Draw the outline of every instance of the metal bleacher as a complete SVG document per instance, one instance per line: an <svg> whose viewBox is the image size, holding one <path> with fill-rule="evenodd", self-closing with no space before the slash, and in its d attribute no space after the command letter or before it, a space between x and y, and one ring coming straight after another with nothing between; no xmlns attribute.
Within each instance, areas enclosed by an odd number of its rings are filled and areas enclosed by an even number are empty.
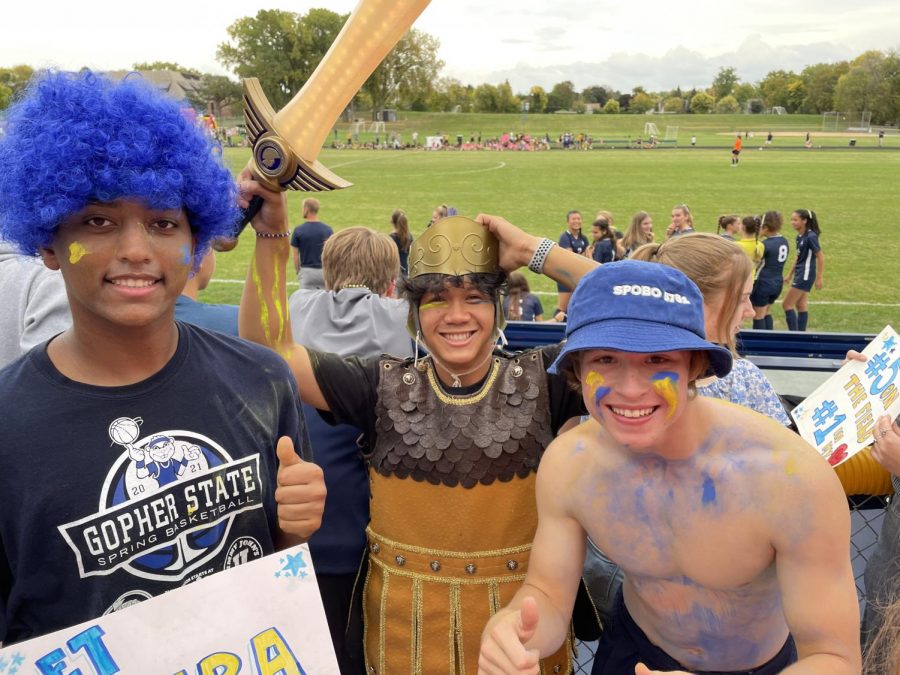
<svg viewBox="0 0 900 675"><path fill-rule="evenodd" d="M779 390L778 381L796 382L817 374L821 380L840 368L848 350L862 351L876 336L868 334L791 332L780 331L745 330L738 334L738 350L740 354L768 373L777 391L790 404L803 396L787 396L785 391ZM852 495L847 497L851 513L851 548L850 553L861 609L864 603L863 573L870 554L877 542L886 503L884 496ZM529 349L562 341L565 336L565 324L509 322L504 331L511 350ZM590 673L596 644L577 642L576 647L577 664L575 674ZM801 384L804 396L811 393L811 385Z"/></svg>

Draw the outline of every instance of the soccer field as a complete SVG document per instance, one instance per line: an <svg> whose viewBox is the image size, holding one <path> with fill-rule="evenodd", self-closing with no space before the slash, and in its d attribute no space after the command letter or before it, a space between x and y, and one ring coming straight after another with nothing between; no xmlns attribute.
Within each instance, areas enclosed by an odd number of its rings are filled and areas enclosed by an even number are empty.
<svg viewBox="0 0 900 675"><path fill-rule="evenodd" d="M784 234L793 245L795 235L789 224L790 211L805 207L817 212L822 230L821 242L825 258L825 288L810 295L810 331L877 332L887 323L900 323L900 295L895 290L898 245L895 229L900 221L900 204L896 197L900 166L900 152L838 148L744 150L739 167L730 167L730 150L683 147L675 149L518 152L452 151L324 150L318 159L355 186L345 190L314 195L322 202L320 217L336 229L360 224L388 233L390 213L397 207L406 210L414 236L424 229L435 206L444 202L456 207L460 214L473 217L480 212L499 214L530 232L556 240L565 227L565 212L576 208L584 213L586 231L599 208L613 212L616 226L624 231L634 211L645 210L652 214L658 241L664 234L672 206L681 202L690 205L697 230L713 232L720 213L757 214L773 208L785 214ZM253 234L245 232L240 245L231 253L219 254L216 278L200 298L206 301L237 303L248 263ZM555 306L555 285L547 278L530 275L533 291L552 293L541 297L547 312ZM292 226L301 222L300 206L307 193L288 192ZM225 149L226 159L236 171L250 158L248 149ZM773 311L777 328L784 328L783 314L778 306Z"/></svg>

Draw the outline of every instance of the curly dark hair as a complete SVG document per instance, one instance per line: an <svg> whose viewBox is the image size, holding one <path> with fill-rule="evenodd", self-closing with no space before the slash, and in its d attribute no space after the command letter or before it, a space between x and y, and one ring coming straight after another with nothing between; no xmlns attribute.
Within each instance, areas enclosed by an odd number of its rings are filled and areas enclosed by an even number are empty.
<svg viewBox="0 0 900 675"><path fill-rule="evenodd" d="M50 246L57 228L65 219L92 203L134 198L157 210L184 208L197 241L194 265L198 265L213 239L231 234L237 218L234 180L222 161L220 148L184 115L176 102L165 97L136 75L117 83L87 70L77 73L46 71L36 74L21 98L8 109L6 134L0 140L0 237L17 245L23 253L36 255L41 247Z"/></svg>
<svg viewBox="0 0 900 675"><path fill-rule="evenodd" d="M507 293L507 276L506 272L501 271L496 273L476 273L458 276L441 274L425 274L410 278L401 278L398 283L398 289L400 297L408 302L410 323L414 325L420 302L425 295L431 293L436 294L441 292L448 286L459 288L469 284L478 291L490 297L491 301L496 304L501 294Z"/></svg>

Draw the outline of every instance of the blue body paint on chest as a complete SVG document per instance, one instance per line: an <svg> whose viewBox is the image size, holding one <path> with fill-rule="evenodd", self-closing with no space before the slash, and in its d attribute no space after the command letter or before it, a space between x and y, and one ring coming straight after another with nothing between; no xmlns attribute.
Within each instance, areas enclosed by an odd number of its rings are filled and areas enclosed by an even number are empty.
<svg viewBox="0 0 900 675"><path fill-rule="evenodd" d="M704 473L703 475L702 498L702 503L704 506L715 503L716 499L716 490L715 483L709 475Z"/></svg>

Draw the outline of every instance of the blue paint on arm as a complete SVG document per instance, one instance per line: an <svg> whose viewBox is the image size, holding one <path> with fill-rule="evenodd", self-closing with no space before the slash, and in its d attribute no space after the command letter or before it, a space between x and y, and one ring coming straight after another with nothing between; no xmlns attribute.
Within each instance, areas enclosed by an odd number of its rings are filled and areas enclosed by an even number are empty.
<svg viewBox="0 0 900 675"><path fill-rule="evenodd" d="M702 503L704 506L716 503L716 489L714 480L707 474L703 472Z"/></svg>

